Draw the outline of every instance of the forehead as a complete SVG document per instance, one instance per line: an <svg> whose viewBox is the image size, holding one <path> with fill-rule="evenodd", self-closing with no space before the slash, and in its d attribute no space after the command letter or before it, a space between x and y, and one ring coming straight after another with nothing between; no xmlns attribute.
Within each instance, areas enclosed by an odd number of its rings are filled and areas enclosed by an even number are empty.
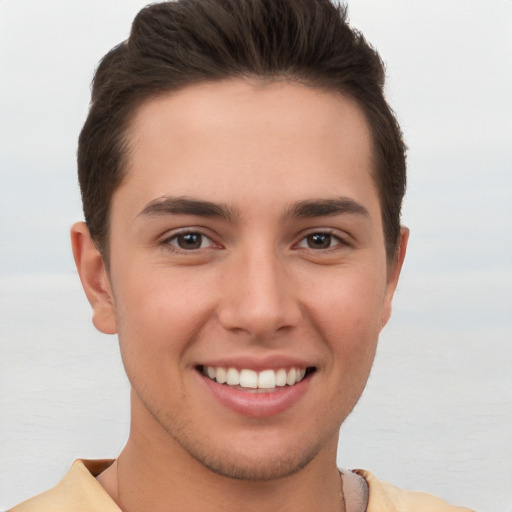
<svg viewBox="0 0 512 512"><path fill-rule="evenodd" d="M323 140L326 144L335 139L363 138L371 146L371 138L365 116L355 101L349 97L338 92L312 87L295 82L257 79L231 79L225 81L200 83L150 98L139 107L128 131L128 139L135 145L142 141L149 142L148 136L158 142L157 129L183 141L191 136L204 136L212 140L229 132L238 139L247 138L257 145L270 142L268 138L255 139L256 130L263 125L266 130L271 130L280 142L301 136L316 143ZM218 132L221 127L224 133Z"/></svg>
<svg viewBox="0 0 512 512"><path fill-rule="evenodd" d="M313 197L345 195L348 190L357 195L375 194L373 179L373 155L371 137L365 117L355 101L338 93L309 87L294 82L232 79L224 82L202 83L149 99L138 109L128 131L129 153L126 178L119 191L129 185L148 201L167 195L197 196L198 192L207 194L209 199L224 201L227 195L238 192L240 201L254 199L258 194L267 195L269 183L279 191L278 200L301 200L309 188Z"/></svg>

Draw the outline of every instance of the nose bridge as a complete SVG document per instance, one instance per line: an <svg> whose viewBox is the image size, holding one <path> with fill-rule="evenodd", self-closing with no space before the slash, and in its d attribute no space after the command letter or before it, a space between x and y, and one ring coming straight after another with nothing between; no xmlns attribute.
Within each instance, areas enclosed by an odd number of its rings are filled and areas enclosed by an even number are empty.
<svg viewBox="0 0 512 512"><path fill-rule="evenodd" d="M230 263L225 287L219 313L220 321L226 329L246 331L256 338L267 338L281 329L295 325L300 315L300 309L291 285L290 278L285 259L276 249L273 243L251 245L238 254Z"/></svg>

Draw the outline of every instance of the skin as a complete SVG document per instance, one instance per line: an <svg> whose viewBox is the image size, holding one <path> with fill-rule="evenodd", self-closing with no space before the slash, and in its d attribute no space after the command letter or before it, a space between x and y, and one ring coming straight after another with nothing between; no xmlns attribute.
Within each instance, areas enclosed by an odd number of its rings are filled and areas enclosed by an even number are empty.
<svg viewBox="0 0 512 512"><path fill-rule="evenodd" d="M339 428L360 397L372 366L379 333L387 322L409 234L403 229L396 259L387 262L378 194L373 180L372 141L366 121L355 101L341 95L292 83L230 80L212 84L198 84L148 101L138 110L129 132L130 156L126 179L112 197L109 249L110 263L108 272L83 223L73 226L72 241L77 268L93 310L93 322L101 332L119 334L122 357L132 388L132 426L129 441L115 464L98 478L119 505L129 511L166 510L171 503L177 511L340 510L340 484L336 461ZM294 359L314 368L299 399L275 415L250 417L225 407L209 391L196 366L239 358L247 362ZM346 476L347 510L357 510L358 489L353 476ZM171 197L215 204L218 216L188 203L186 209ZM195 246L187 246L182 232L194 233Z"/></svg>

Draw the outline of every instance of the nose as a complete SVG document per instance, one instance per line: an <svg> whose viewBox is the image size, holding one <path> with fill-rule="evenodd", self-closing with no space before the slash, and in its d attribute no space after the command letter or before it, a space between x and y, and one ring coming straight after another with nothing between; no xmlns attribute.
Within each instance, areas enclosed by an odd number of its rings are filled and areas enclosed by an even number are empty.
<svg viewBox="0 0 512 512"><path fill-rule="evenodd" d="M300 303L291 270L287 264L285 257L279 257L272 248L261 248L257 250L249 250L240 254L228 264L229 270L223 275L222 296L218 309L218 317L221 324L225 329L248 334L252 338L262 341L270 339L279 333L294 328L298 323L302 315Z"/></svg>

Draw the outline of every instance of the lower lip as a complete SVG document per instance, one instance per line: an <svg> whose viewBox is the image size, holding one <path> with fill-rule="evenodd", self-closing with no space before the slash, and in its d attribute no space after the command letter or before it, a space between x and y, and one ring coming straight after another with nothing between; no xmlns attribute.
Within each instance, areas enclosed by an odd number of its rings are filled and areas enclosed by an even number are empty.
<svg viewBox="0 0 512 512"><path fill-rule="evenodd" d="M239 414L251 417L267 417L279 414L290 408L300 400L307 390L311 376L292 386L279 387L270 392L246 392L236 388L218 383L204 376L199 374L200 377L217 401L227 408Z"/></svg>

